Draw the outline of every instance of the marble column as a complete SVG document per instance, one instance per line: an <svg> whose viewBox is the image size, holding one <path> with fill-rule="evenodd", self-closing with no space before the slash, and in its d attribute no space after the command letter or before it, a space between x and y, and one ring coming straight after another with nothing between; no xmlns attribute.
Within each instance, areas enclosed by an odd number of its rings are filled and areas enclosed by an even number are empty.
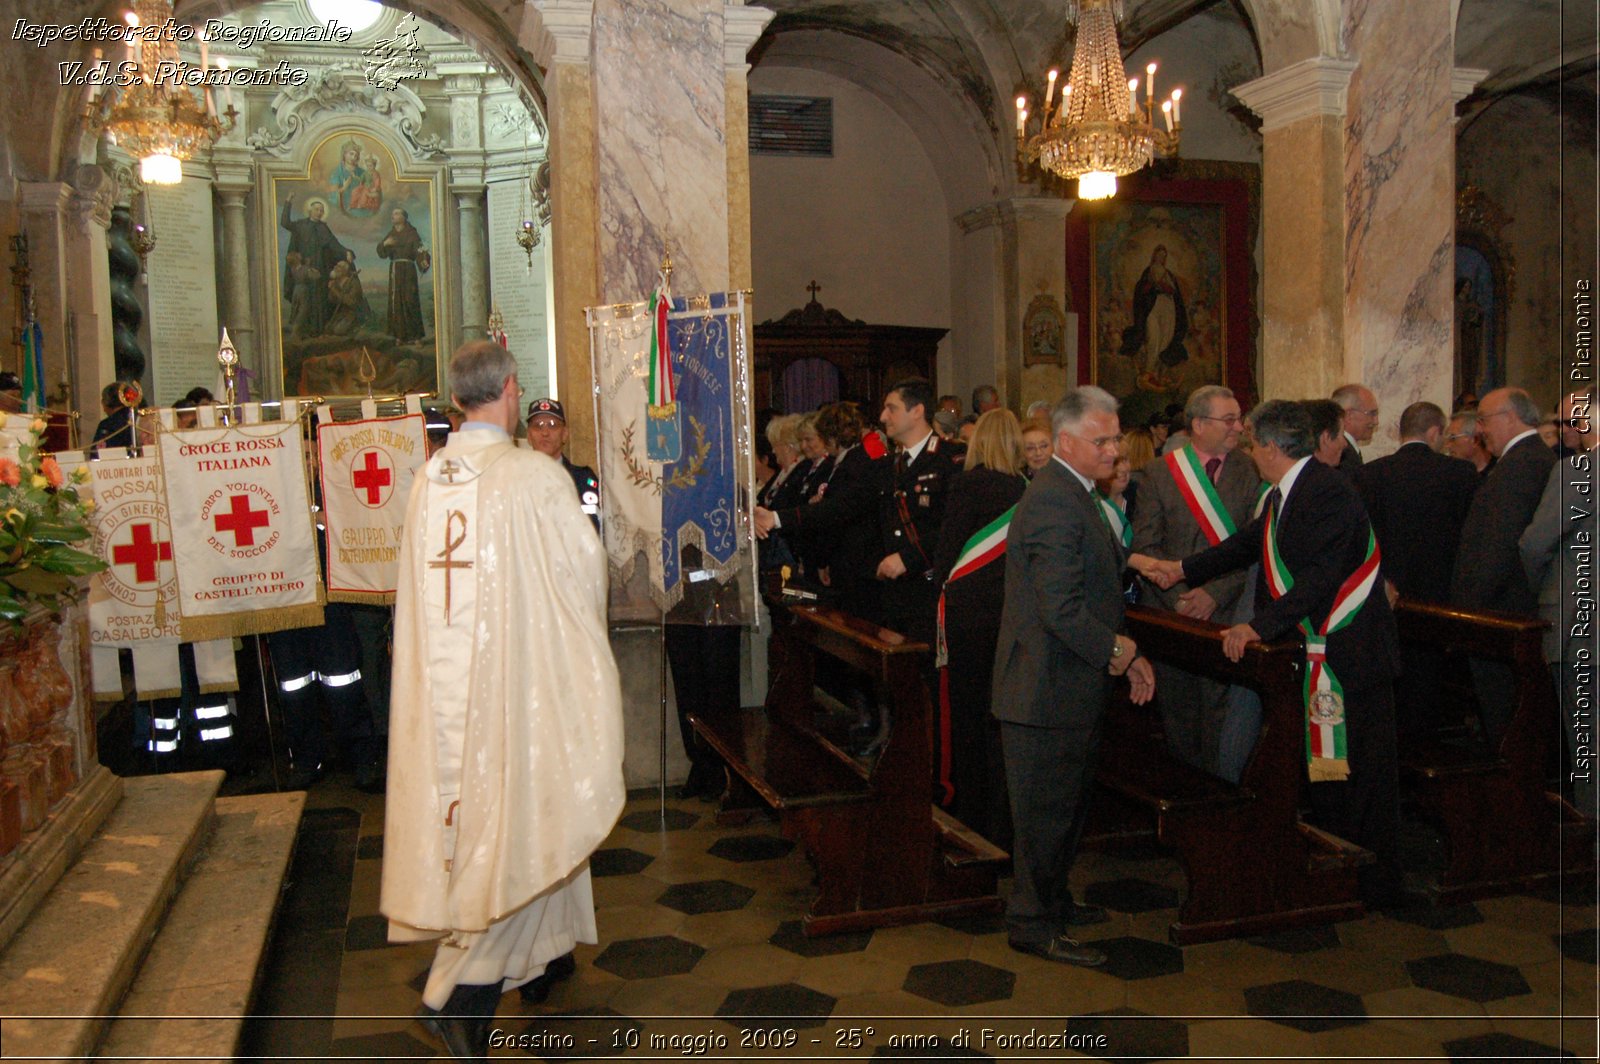
<svg viewBox="0 0 1600 1064"><path fill-rule="evenodd" d="M488 291L487 251L484 206L485 187L466 189L451 187L457 201L460 253L459 271L461 299L461 318L458 335L451 342L452 347L469 340L487 336Z"/></svg>
<svg viewBox="0 0 1600 1064"><path fill-rule="evenodd" d="M1263 119L1263 181L1262 196L1264 268L1262 299L1262 398L1296 398L1326 396L1347 379L1344 361L1345 293L1344 166L1344 117L1347 87L1355 63L1323 56L1302 61L1232 90Z"/></svg>
<svg viewBox="0 0 1600 1064"><path fill-rule="evenodd" d="M46 395L54 392L66 369L67 349L69 270L72 186L64 182L19 182L18 187L19 228L27 236L35 314L42 331ZM17 349L13 346L9 354L15 359Z"/></svg>
<svg viewBox="0 0 1600 1064"><path fill-rule="evenodd" d="M1358 381L1373 389L1383 413L1368 458L1394 449L1398 416L1405 406L1424 398L1449 409L1453 373L1454 173L1453 95L1472 72L1454 70L1451 0L1421 0L1403 5L1347 4L1343 35L1349 60L1320 57L1298 62L1233 90L1263 121L1263 227L1265 254L1262 392L1266 398L1325 396L1342 383Z"/></svg>
<svg viewBox="0 0 1600 1064"><path fill-rule="evenodd" d="M1375 392L1383 413L1369 456L1391 452L1398 444L1397 422L1405 405L1427 399L1449 411L1453 384L1455 159L1453 78L1454 38L1453 0L1411 0L1404 4L1355 4L1346 6L1345 41L1359 62L1349 84L1344 165L1346 256L1344 366L1347 380L1361 381Z"/></svg>
<svg viewBox="0 0 1600 1064"><path fill-rule="evenodd" d="M1065 220L1077 201L1059 198L1022 196L993 202L964 212L956 218L967 252L963 257L992 258L992 271L962 267L956 271L962 282L952 298L972 316L992 319L963 326L962 336L992 336L988 353L969 348L955 380L940 383L940 391L955 391L966 399L973 387L992 383L1001 393L1002 402L1020 415L1033 400L1056 401L1077 379L1075 329L1065 329L1067 346L1059 363L1023 366L1023 321L1034 300L1042 296L1052 301L1057 309L1068 309L1064 262Z"/></svg>
<svg viewBox="0 0 1600 1064"><path fill-rule="evenodd" d="M243 365L257 367L256 329L251 284L246 197L253 187L249 184L226 184L220 181L213 187L221 205L222 217L223 324L239 353Z"/></svg>
<svg viewBox="0 0 1600 1064"><path fill-rule="evenodd" d="M72 324L69 379L73 390L72 404L78 415L78 442L86 444L102 413L98 400L101 387L115 379L115 360L111 304L109 263L106 239L117 188L116 180L98 165L80 165L73 176L72 224L65 228L66 272L69 278L67 313Z"/></svg>
<svg viewBox="0 0 1600 1064"><path fill-rule="evenodd" d="M521 42L547 71L545 82L551 175L551 275L554 313L549 326L555 330L557 394L567 400L570 458L582 464L595 465L596 441L592 405L588 401L591 372L589 338L582 310L600 302L598 235L599 219L594 81L590 63L590 44L593 28L593 4L586 0L536 0L528 6Z"/></svg>
<svg viewBox="0 0 1600 1064"><path fill-rule="evenodd" d="M724 84L727 173L728 249L729 288L746 289L752 287L750 173L748 143L748 53L774 14L768 9L727 3L724 10Z"/></svg>

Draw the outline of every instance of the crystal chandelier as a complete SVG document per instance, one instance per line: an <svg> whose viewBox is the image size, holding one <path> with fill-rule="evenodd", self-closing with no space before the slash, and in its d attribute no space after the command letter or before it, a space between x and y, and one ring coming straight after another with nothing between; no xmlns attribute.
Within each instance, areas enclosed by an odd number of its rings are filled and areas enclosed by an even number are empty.
<svg viewBox="0 0 1600 1064"><path fill-rule="evenodd" d="M238 115L230 104L219 119L209 83L197 89L189 84L193 67L179 63L171 0L135 0L134 11L124 16L130 28L126 61L131 64L133 83L120 89L100 124L119 147L140 160L140 179L147 184L178 184L182 178L182 162L211 147L220 136L234 127ZM208 80L208 48L203 34L200 39L202 81ZM219 60L218 68L226 71L225 61Z"/></svg>
<svg viewBox="0 0 1600 1064"><path fill-rule="evenodd" d="M1121 16L1122 0L1067 0L1067 18L1079 26L1070 73L1056 100L1059 69L1049 69L1037 131L1030 134L1028 96L1016 97L1019 175L1026 181L1033 164L1066 180L1077 179L1079 199L1104 199L1116 193L1116 177L1130 174L1149 164L1156 155L1167 157L1177 154L1181 129L1180 114L1181 88L1160 103L1166 130L1155 128L1154 82L1157 63L1146 66L1145 95L1141 104L1138 79L1126 79L1115 23Z"/></svg>

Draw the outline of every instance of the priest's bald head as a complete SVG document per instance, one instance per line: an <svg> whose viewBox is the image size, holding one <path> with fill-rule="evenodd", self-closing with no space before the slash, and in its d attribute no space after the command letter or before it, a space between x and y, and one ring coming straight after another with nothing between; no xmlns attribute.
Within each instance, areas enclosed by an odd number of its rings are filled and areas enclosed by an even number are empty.
<svg viewBox="0 0 1600 1064"><path fill-rule="evenodd" d="M493 341L481 340L466 343L456 350L449 363L448 377L452 400L465 416L465 420L493 424L512 434L517 426L522 392L517 379L517 367L514 359L506 348Z"/></svg>

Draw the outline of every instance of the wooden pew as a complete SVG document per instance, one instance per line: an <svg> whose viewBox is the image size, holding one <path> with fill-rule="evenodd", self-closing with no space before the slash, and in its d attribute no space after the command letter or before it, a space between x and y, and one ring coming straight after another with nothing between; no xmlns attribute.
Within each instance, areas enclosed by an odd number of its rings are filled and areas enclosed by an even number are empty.
<svg viewBox="0 0 1600 1064"><path fill-rule="evenodd" d="M766 705L725 714L691 714L691 723L728 764L729 785L720 819L730 823L765 805L778 812L785 835L800 841L817 872L818 893L802 925L808 936L917 922L945 915L999 911L997 880L1007 855L932 805L931 704L920 672L927 646L828 607L775 607L771 682ZM849 755L841 725L831 726L815 685L820 660L840 661L873 690L891 720L888 739L870 765Z"/></svg>
<svg viewBox="0 0 1600 1064"><path fill-rule="evenodd" d="M1466 655L1509 662L1516 674L1517 707L1497 750L1490 752L1462 743L1439 741L1408 745L1400 751L1402 780L1426 816L1444 831L1450 850L1449 863L1429 892L1444 904L1523 889L1540 881L1592 872L1595 853L1595 825L1546 784L1548 767L1559 754L1562 730L1555 688L1542 653L1542 634L1548 623L1540 619L1401 601L1394 612L1402 641L1456 649Z"/></svg>
<svg viewBox="0 0 1600 1064"><path fill-rule="evenodd" d="M1157 840L1175 850L1187 880L1187 893L1168 935L1175 944L1184 945L1358 918L1365 912L1357 895L1356 868L1373 860L1369 851L1299 821L1298 806L1306 771L1299 641L1250 644L1238 664L1228 661L1221 652L1221 625L1134 605L1127 610L1127 629L1145 656L1224 682L1248 685L1262 695L1263 731L1237 786L1175 759L1152 733L1148 711L1125 704L1108 714L1097 782L1155 815Z"/></svg>

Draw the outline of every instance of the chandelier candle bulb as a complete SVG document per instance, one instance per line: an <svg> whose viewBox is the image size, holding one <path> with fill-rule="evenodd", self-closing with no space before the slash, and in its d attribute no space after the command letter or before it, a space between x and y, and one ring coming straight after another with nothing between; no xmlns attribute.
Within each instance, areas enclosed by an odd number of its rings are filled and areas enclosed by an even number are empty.
<svg viewBox="0 0 1600 1064"><path fill-rule="evenodd" d="M138 39L136 35L130 34L128 40L128 61L137 65L140 58L138 50ZM130 28L137 29L139 25L139 19L136 13L130 11L125 13L124 20Z"/></svg>
<svg viewBox="0 0 1600 1064"><path fill-rule="evenodd" d="M1023 95L1016 98L1017 120L1017 133L1020 139L1024 132L1026 117L1026 99Z"/></svg>
<svg viewBox="0 0 1600 1064"><path fill-rule="evenodd" d="M232 111L234 103L231 84L231 80L224 80L224 86L225 100L229 111ZM225 73L228 69L228 63L227 59L223 57L219 57L218 64L218 69Z"/></svg>
<svg viewBox="0 0 1600 1064"><path fill-rule="evenodd" d="M1130 113L1138 113L1138 96L1137 91L1139 82L1137 78L1129 80L1128 84L1129 94L1129 107Z"/></svg>
<svg viewBox="0 0 1600 1064"><path fill-rule="evenodd" d="M1171 96L1171 100L1173 108L1173 119L1175 124L1181 125L1181 109L1180 104L1182 93L1181 89L1174 89Z"/></svg>
<svg viewBox="0 0 1600 1064"><path fill-rule="evenodd" d="M1154 88L1154 79L1157 68L1156 62L1152 62L1147 65L1146 70L1147 74L1146 81L1146 97L1147 103L1153 102Z"/></svg>
<svg viewBox="0 0 1600 1064"><path fill-rule="evenodd" d="M1172 100L1163 101L1162 110L1165 120L1166 130L1169 134L1173 132L1174 126L1174 121L1172 111L1173 109Z"/></svg>
<svg viewBox="0 0 1600 1064"><path fill-rule="evenodd" d="M1050 105L1053 101L1057 80L1059 76L1059 71L1053 68L1048 71L1047 78L1047 90L1045 100L1045 114L1047 119Z"/></svg>

